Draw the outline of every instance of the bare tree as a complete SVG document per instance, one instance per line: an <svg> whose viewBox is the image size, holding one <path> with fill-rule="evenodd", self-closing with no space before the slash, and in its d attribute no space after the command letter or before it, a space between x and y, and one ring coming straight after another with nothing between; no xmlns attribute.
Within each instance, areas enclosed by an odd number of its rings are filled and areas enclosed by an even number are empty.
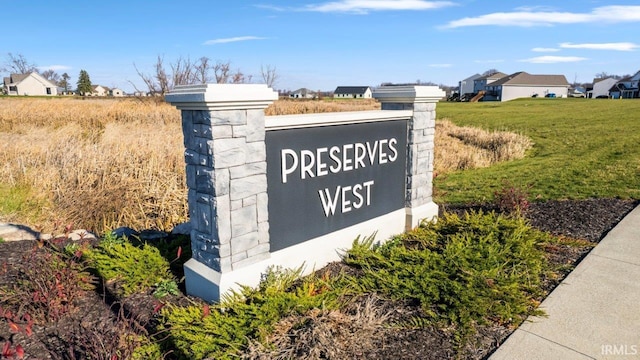
<svg viewBox="0 0 640 360"><path fill-rule="evenodd" d="M199 59L199 63L195 64L194 69L196 78L195 80L201 84L207 84L211 79L209 75L209 71L212 67L210 65L210 59L206 57L202 57Z"/></svg>
<svg viewBox="0 0 640 360"><path fill-rule="evenodd" d="M4 64L4 67L0 68L0 70L4 72L8 72L18 74L24 74L34 72L38 72L36 65L33 63L29 63L25 57L21 54L14 55L11 53L7 53L7 59Z"/></svg>
<svg viewBox="0 0 640 360"><path fill-rule="evenodd" d="M272 89L279 77L275 66L272 66L267 64L266 66L261 66L261 75L263 82L269 87Z"/></svg>
<svg viewBox="0 0 640 360"><path fill-rule="evenodd" d="M51 69L49 69L40 73L44 78L53 82L57 84L60 80L60 76L58 73Z"/></svg>
<svg viewBox="0 0 640 360"><path fill-rule="evenodd" d="M482 73L482 76L490 76L495 74L499 72L499 70L495 69L489 69Z"/></svg>
<svg viewBox="0 0 640 360"><path fill-rule="evenodd" d="M216 83L228 83L231 76L230 73L230 63L228 60L225 64L225 62L217 61L215 65L213 67L215 79Z"/></svg>

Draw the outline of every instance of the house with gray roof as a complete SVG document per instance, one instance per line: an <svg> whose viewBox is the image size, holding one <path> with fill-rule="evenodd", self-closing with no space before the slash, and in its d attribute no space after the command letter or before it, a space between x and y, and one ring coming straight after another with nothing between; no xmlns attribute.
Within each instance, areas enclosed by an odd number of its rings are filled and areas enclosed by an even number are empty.
<svg viewBox="0 0 640 360"><path fill-rule="evenodd" d="M475 93L474 92L474 81L482 77L480 74L477 73L463 80L459 81L458 85L459 93L460 96L467 94Z"/></svg>
<svg viewBox="0 0 640 360"><path fill-rule="evenodd" d="M481 76L473 80L473 93L476 94L486 89L486 86L508 75L501 72L497 72L492 74Z"/></svg>
<svg viewBox="0 0 640 360"><path fill-rule="evenodd" d="M609 90L610 97L615 99L620 98L636 98L640 97L640 70L637 73L631 76L626 77L617 81Z"/></svg>
<svg viewBox="0 0 640 360"><path fill-rule="evenodd" d="M507 101L519 98L538 96L543 97L553 93L555 97L567 97L570 85L564 75L534 75L523 72L518 72L506 76L489 84L485 88L486 92L482 101Z"/></svg>
<svg viewBox="0 0 640 360"><path fill-rule="evenodd" d="M594 78L592 88L587 90L586 97L588 98L609 97L609 90L619 81L611 76L607 78Z"/></svg>
<svg viewBox="0 0 640 360"><path fill-rule="evenodd" d="M372 98L372 92L369 86L338 86L334 92L334 98Z"/></svg>
<svg viewBox="0 0 640 360"><path fill-rule="evenodd" d="M3 92L8 95L51 96L57 95L58 91L57 85L43 77L43 76L35 72L32 72L27 74L12 74L8 77L3 77Z"/></svg>

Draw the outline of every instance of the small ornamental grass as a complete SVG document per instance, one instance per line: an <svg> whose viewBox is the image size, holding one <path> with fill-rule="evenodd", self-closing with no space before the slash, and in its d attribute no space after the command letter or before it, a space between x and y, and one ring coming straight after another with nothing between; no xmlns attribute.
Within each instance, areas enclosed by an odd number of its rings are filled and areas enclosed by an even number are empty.
<svg viewBox="0 0 640 360"><path fill-rule="evenodd" d="M540 280L545 268L544 256L540 248L541 243L548 240L549 236L533 229L522 218L501 216L494 213L486 214L480 212L467 214L462 218L452 214L446 214L435 223L425 223L414 230L399 236L380 246L374 244L371 238L356 242L345 258L345 263L363 269L363 275L352 281L352 290L381 293L394 299L413 299L419 302L428 318L426 323L453 325L459 330L458 335L462 336L472 333L476 324L492 322L517 325L525 316L536 313L536 299L541 293Z"/></svg>

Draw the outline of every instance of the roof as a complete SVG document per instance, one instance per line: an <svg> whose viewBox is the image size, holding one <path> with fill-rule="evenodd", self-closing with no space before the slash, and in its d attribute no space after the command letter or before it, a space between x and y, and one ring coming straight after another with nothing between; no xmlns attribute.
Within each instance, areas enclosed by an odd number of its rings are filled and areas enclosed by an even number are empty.
<svg viewBox="0 0 640 360"><path fill-rule="evenodd" d="M311 94L315 94L315 92L307 88L301 88L292 92L294 94L299 93L304 95Z"/></svg>
<svg viewBox="0 0 640 360"><path fill-rule="evenodd" d="M366 90L370 88L369 86L338 86L334 92L334 94L363 94L367 91Z"/></svg>
<svg viewBox="0 0 640 360"><path fill-rule="evenodd" d="M31 73L21 74L10 74L10 76L3 79L6 85L11 84L17 84L21 82L30 76L34 76L41 82L46 82L50 84L48 85L55 86L56 86L53 82L43 77L43 76L36 72L29 72Z"/></svg>
<svg viewBox="0 0 640 360"><path fill-rule="evenodd" d="M497 73L482 76L474 80L495 79L500 79L506 76L508 76L509 75L501 72L497 72Z"/></svg>
<svg viewBox="0 0 640 360"><path fill-rule="evenodd" d="M481 76L481 75L477 73L473 75L468 77L468 78L463 79L462 81L474 80L480 78Z"/></svg>
<svg viewBox="0 0 640 360"><path fill-rule="evenodd" d="M570 86L564 75L534 75L523 72L517 72L515 73L504 77L488 85L489 86L514 85L544 86Z"/></svg>

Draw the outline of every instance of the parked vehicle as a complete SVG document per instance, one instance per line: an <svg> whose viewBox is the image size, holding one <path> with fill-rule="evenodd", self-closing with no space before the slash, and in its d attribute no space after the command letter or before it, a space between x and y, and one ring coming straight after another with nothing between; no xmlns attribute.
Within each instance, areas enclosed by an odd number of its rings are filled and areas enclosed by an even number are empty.
<svg viewBox="0 0 640 360"><path fill-rule="evenodd" d="M556 94L554 93L549 93L544 96L547 98L556 98Z"/></svg>

